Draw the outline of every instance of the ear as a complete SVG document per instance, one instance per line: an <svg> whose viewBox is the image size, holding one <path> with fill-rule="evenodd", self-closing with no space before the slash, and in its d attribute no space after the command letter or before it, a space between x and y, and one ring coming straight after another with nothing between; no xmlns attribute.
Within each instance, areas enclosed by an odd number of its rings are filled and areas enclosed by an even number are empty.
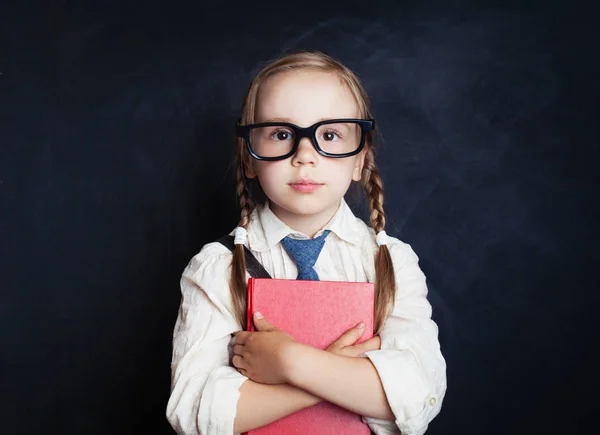
<svg viewBox="0 0 600 435"><path fill-rule="evenodd" d="M252 179L256 177L256 171L255 171L252 157L250 156L246 153L244 157L244 161L243 162L245 175L248 179Z"/></svg>
<svg viewBox="0 0 600 435"><path fill-rule="evenodd" d="M357 182L361 180L362 176L362 171L364 164L365 158L367 151L367 147L366 147L356 156L355 165L353 171L352 180Z"/></svg>

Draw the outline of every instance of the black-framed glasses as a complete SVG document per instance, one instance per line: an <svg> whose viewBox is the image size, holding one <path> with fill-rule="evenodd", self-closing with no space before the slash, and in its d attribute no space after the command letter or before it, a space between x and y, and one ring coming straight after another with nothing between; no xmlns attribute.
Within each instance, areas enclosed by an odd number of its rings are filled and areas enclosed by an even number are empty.
<svg viewBox="0 0 600 435"><path fill-rule="evenodd" d="M270 122L236 126L237 136L243 138L250 154L257 160L273 161L287 159L296 153L301 139L306 137L310 139L317 152L325 157L340 158L349 157L357 154L364 148L366 133L375 129L375 120L351 119L331 119L318 122L309 127L303 128L291 123L281 122Z"/></svg>

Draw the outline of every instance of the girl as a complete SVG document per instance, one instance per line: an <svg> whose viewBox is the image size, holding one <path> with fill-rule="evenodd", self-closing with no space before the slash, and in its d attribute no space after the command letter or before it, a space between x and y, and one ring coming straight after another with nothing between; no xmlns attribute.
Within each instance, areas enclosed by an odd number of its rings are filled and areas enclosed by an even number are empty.
<svg viewBox="0 0 600 435"><path fill-rule="evenodd" d="M235 231L234 253L220 243L208 243L187 265L181 279L182 299L173 337L172 388L167 408L167 418L178 434L234 434L254 429L324 400L360 414L376 434L422 434L440 410L446 387L446 363L440 351L437 325L432 321L425 277L419 267L417 257L409 245L386 235L382 182L374 160L374 122L371 117L367 95L355 74L337 61L320 52L288 54L269 64L255 76L244 102L238 133L237 189L242 217ZM257 312L253 318L258 332L240 332L245 324L247 279L244 248L248 248L273 278L371 282L376 284L375 319L375 338L354 346L362 332L362 324L350 330L324 351L304 345L274 327ZM343 198L353 180L361 183L368 199L372 229L354 215Z"/></svg>

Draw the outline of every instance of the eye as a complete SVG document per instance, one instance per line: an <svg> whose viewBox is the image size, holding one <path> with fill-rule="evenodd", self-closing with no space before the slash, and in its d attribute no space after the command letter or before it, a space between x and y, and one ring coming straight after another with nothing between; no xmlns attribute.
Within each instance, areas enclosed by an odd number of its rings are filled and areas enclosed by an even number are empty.
<svg viewBox="0 0 600 435"><path fill-rule="evenodd" d="M277 141L287 141L292 140L293 136L292 132L288 130L281 130L281 129L275 131L271 133L271 138Z"/></svg>
<svg viewBox="0 0 600 435"><path fill-rule="evenodd" d="M325 141L333 141L337 139L341 139L340 135L336 132L331 130L329 131L324 132L322 136Z"/></svg>

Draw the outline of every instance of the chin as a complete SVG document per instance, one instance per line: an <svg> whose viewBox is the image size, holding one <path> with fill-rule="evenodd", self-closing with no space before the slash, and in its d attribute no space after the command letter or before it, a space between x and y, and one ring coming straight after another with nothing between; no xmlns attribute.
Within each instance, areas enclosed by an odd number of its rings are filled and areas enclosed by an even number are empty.
<svg viewBox="0 0 600 435"><path fill-rule="evenodd" d="M304 206L301 204L295 203L297 204L286 204L276 205L279 209L287 213L300 216L308 216L316 214L323 210L319 209L318 207Z"/></svg>
<svg viewBox="0 0 600 435"><path fill-rule="evenodd" d="M279 201L275 203L276 207L287 213L299 216L309 216L322 213L334 208L336 211L340 201L331 202L324 205L322 199L316 198L307 198L293 201L289 198L283 201Z"/></svg>

